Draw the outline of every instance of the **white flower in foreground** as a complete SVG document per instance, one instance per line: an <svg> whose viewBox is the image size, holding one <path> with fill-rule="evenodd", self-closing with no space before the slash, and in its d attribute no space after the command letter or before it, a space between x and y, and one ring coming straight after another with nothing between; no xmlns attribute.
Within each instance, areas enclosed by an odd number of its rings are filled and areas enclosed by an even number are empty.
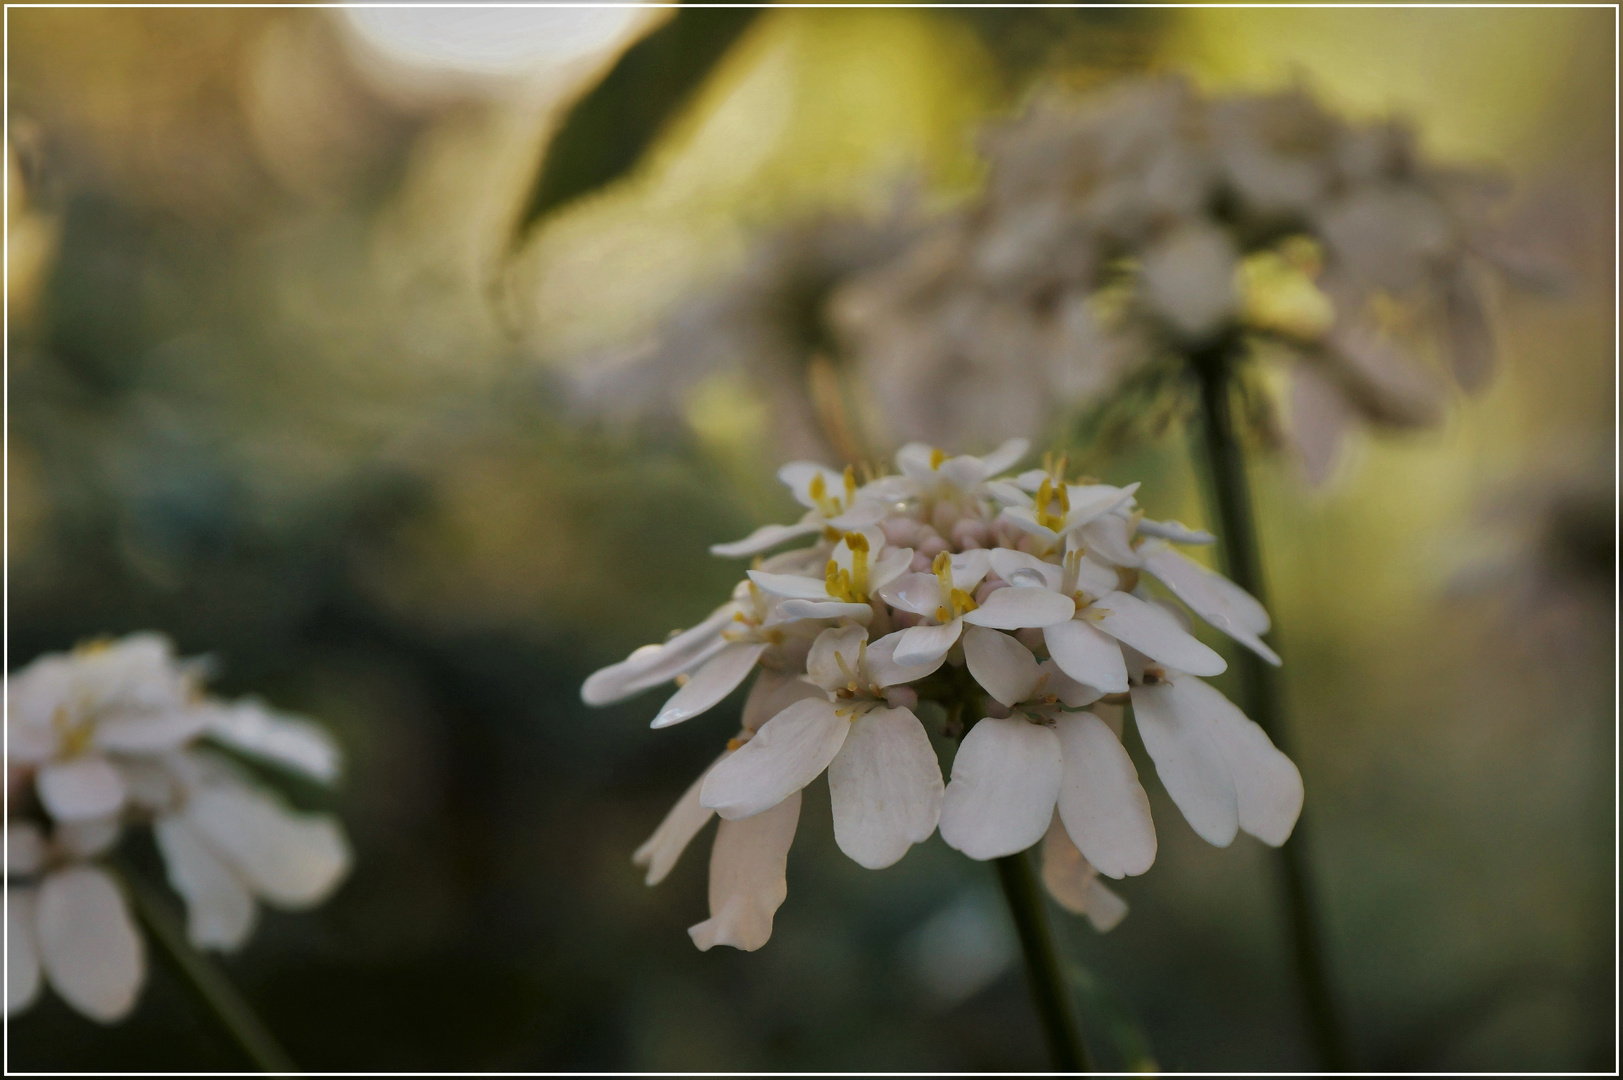
<svg viewBox="0 0 1623 1080"><path fill-rule="evenodd" d="M890 867L939 827L946 843L976 859L1004 858L1043 841L1045 884L1060 903L1105 931L1125 916L1126 904L1099 880L1143 874L1154 861L1158 843L1147 797L1122 739L1118 705L1130 702L1160 779L1200 836L1226 846L1241 829L1277 846L1290 834L1303 799L1300 775L1254 723L1196 676L1224 671L1224 659L1191 634L1181 609L1148 588L1152 577L1212 625L1277 664L1265 642L1269 618L1253 597L1170 547L1213 542L1208 532L1145 519L1134 503L1137 487L1067 482L1063 464L1012 478L995 474L1015 464L1019 445L982 459L909 446L898 456L904 475L876 478L826 510L881 506L883 518L844 533L806 529L775 534L787 539L819 533L817 544L762 561L730 602L704 623L591 676L582 690L588 703L616 700L685 673L692 677L655 720L702 682L705 709L760 667L744 707L743 730L679 801L634 859L656 884L714 814L721 818L711 856L710 919L691 928L698 947L760 948L787 893L784 871L805 787L827 771L837 845L864 868ZM922 698L968 723L946 784L928 732L914 709ZM814 496L811 478L827 483L840 474L792 469L783 478ZM736 654L739 667L712 668Z"/></svg>
<svg viewBox="0 0 1623 1080"><path fill-rule="evenodd" d="M106 871L86 861L110 849L118 834L116 822L100 821L59 827L48 841L37 825L17 821L7 828L7 1016L15 1015L32 1005L46 984L78 1012L98 1022L109 1023L122 1019L133 1009L145 977L145 949L119 887Z"/></svg>
<svg viewBox="0 0 1623 1080"><path fill-rule="evenodd" d="M247 939L256 917L256 899L289 910L310 907L328 897L348 872L352 856L340 825L330 816L294 813L268 790L252 782L210 744L325 784L337 780L343 762L332 736L308 720L281 714L252 698L229 703L206 697L200 686L201 663L177 659L167 638L140 634L40 658L8 679L12 781L8 894L13 902L7 944L12 979L7 1011L22 1010L36 998L41 976L80 1012L105 1023L120 1019L133 1008L144 975L143 947L112 875L87 861L111 850L125 827L151 825L171 882L186 904L189 937L196 946L233 950ZM38 813L53 823L48 843L41 824L23 816ZM38 884L17 885L23 876L38 876Z"/></svg>
<svg viewBox="0 0 1623 1080"><path fill-rule="evenodd" d="M846 531L873 525L885 517L886 511L873 492L862 493L857 486L853 468L848 466L842 474L811 462L792 462L780 468L778 475L799 503L808 508L801 520L793 525L764 525L742 540L731 543L712 545L712 554L729 557L759 554L789 539L832 532L830 538Z"/></svg>

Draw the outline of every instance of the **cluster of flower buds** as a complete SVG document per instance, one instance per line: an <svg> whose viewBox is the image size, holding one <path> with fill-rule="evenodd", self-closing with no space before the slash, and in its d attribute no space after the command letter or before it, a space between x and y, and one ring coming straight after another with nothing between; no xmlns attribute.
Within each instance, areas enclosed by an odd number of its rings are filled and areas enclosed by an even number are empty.
<svg viewBox="0 0 1623 1080"><path fill-rule="evenodd" d="M742 711L742 728L634 856L657 884L713 814L720 817L710 868L710 918L689 930L701 950L720 943L751 951L764 944L786 892L785 869L804 787L827 770L837 844L858 864L887 867L939 828L945 843L978 860L1001 858L1044 841L1044 879L1056 900L1108 930L1127 908L1100 880L1146 872L1157 850L1149 803L1120 735L1126 703L1168 793L1200 836L1223 847L1241 830L1280 845L1293 829L1304 796L1299 772L1256 724L1201 678L1224 671L1224 658L1194 637L1182 608L1151 590L1150 578L1212 626L1276 664L1279 659L1261 639L1270 619L1256 599L1173 546L1211 543L1211 534L1143 517L1133 486L1068 481L1063 462L1006 477L1028 448L1017 438L985 457L955 456L916 442L897 453L899 472L867 481L810 463L790 463L779 475L807 511L795 525L767 525L742 541L713 548L721 556L756 556L797 537L814 544L759 559L728 601L702 623L591 675L581 691L587 704L604 705L674 680L679 687L652 721L659 728L700 715L756 674ZM946 717L943 734L960 737L947 783L920 714Z"/></svg>
<svg viewBox="0 0 1623 1080"><path fill-rule="evenodd" d="M100 1022L113 1022L130 1013L145 979L145 951L117 875L102 864L129 827L150 826L171 885L186 903L188 938L198 947L232 950L249 938L260 901L285 909L307 908L324 900L348 872L351 851L342 829L332 817L294 812L233 759L238 755L327 784L338 777L342 760L329 734L309 721L276 713L252 698L228 703L202 693L203 662L177 659L169 640L155 634L138 634L42 657L9 677L7 692L7 1015L15 1014L35 1002L45 981L77 1011Z"/></svg>

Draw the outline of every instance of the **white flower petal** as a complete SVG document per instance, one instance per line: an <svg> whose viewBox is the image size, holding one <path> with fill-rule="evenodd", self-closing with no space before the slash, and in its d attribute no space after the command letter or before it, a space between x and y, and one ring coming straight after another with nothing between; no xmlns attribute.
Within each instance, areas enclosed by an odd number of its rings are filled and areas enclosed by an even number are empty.
<svg viewBox="0 0 1623 1080"><path fill-rule="evenodd" d="M1114 511L1130 505L1140 485L1136 482L1121 488L1110 485L1067 485L1067 494L1071 509L1067 512L1062 532L1069 533Z"/></svg>
<svg viewBox="0 0 1623 1080"><path fill-rule="evenodd" d="M1141 558L1130 542L1130 526L1127 520L1114 514L1105 514L1081 527L1080 534L1088 552L1118 566L1137 567L1141 565Z"/></svg>
<svg viewBox="0 0 1623 1080"><path fill-rule="evenodd" d="M775 671L762 668L746 699L742 711L742 728L753 733L779 712L798 701L807 699L826 700L826 693L823 689L792 673Z"/></svg>
<svg viewBox="0 0 1623 1080"><path fill-rule="evenodd" d="M1041 673L1038 693L1043 696L1054 695L1066 708L1075 709L1096 703L1104 694L1097 689L1073 679L1062 671L1052 658L1042 661L1039 667Z"/></svg>
<svg viewBox="0 0 1623 1080"><path fill-rule="evenodd" d="M1097 932L1107 933L1120 923L1129 912L1128 904L1120 896L1095 877L1086 887L1086 916Z"/></svg>
<svg viewBox="0 0 1623 1080"><path fill-rule="evenodd" d="M891 633L871 643L866 652L868 677L871 682L881 688L900 685L916 681L925 677L937 670L945 660L945 653L921 664L901 664L896 661L895 654L906 630Z"/></svg>
<svg viewBox="0 0 1623 1080"><path fill-rule="evenodd" d="M1043 587L1031 586L1011 586L994 591L982 605L964 616L964 621L975 625L1004 630L1048 627L1071 619L1075 612L1074 600Z"/></svg>
<svg viewBox="0 0 1623 1080"><path fill-rule="evenodd" d="M1137 531L1142 534L1153 537L1162 538L1176 543L1192 545L1207 545L1215 542L1216 536L1205 530L1193 529L1175 520L1162 522L1145 518L1140 520Z"/></svg>
<svg viewBox="0 0 1623 1080"><path fill-rule="evenodd" d="M1076 848L1056 815L1044 840L1042 850L1042 878L1051 896L1065 909L1086 917L1098 932L1109 932L1127 915L1127 904L1099 880L1097 872Z"/></svg>
<svg viewBox="0 0 1623 1080"><path fill-rule="evenodd" d="M997 503L1001 506L1030 506L1033 500L1014 483L993 480L987 482L986 487L987 494Z"/></svg>
<svg viewBox="0 0 1623 1080"><path fill-rule="evenodd" d="M1203 676L1217 675L1226 669L1226 663L1221 656L1186 632L1169 612L1129 594L1117 591L1103 597L1085 613L1101 630L1156 661L1186 673Z"/></svg>
<svg viewBox="0 0 1623 1080"><path fill-rule="evenodd" d="M1008 548L996 548L989 552L990 567L1005 582L1012 582L1016 573L1022 571L1034 572L1042 577L1045 586L1057 591L1063 583L1063 571L1060 566L1043 560L1031 554Z"/></svg>
<svg viewBox="0 0 1623 1080"><path fill-rule="evenodd" d="M199 735L209 724L209 711L199 708L184 708L160 713L130 713L105 717L96 723L91 743L99 750L126 753L159 753L176 748Z"/></svg>
<svg viewBox="0 0 1623 1080"><path fill-rule="evenodd" d="M1297 362L1291 369L1290 399L1288 433L1309 483L1321 487L1330 477L1338 461L1346 433L1352 422L1352 407L1342 390L1326 377L1304 363Z"/></svg>
<svg viewBox="0 0 1623 1080"><path fill-rule="evenodd" d="M80 820L105 817L117 811L124 802L126 790L118 771L103 757L88 755L64 761L48 763L39 769L36 779L36 790L47 811L58 821Z"/></svg>
<svg viewBox="0 0 1623 1080"><path fill-rule="evenodd" d="M1060 716L1055 723L1063 754L1063 781L1057 798L1058 811L1073 842L1099 872L1113 878L1142 874L1152 865L1158 848L1149 803L1128 753L1108 727L1094 715L1085 713Z"/></svg>
<svg viewBox="0 0 1623 1080"><path fill-rule="evenodd" d="M1213 736L1199 696L1192 699L1188 689L1199 681L1191 676L1179 676L1174 682L1132 687L1131 696L1138 730L1166 790L1199 836L1216 846L1226 847L1238 832L1238 797L1226 758Z"/></svg>
<svg viewBox="0 0 1623 1080"><path fill-rule="evenodd" d="M215 740L257 758L292 769L321 783L332 784L342 772L342 753L335 739L322 727L306 719L274 711L260 701L250 698L209 710L208 734Z"/></svg>
<svg viewBox="0 0 1623 1080"><path fill-rule="evenodd" d="M1141 550L1145 559L1145 568L1206 622L1252 650L1275 666L1281 665L1280 657L1257 636L1268 629L1270 619L1262 605L1237 585L1193 561L1160 540L1147 542Z"/></svg>
<svg viewBox="0 0 1623 1080"><path fill-rule="evenodd" d="M774 596L793 599L822 600L831 599L824 578L816 578L793 574L775 574L751 569L747 575L764 591Z"/></svg>
<svg viewBox="0 0 1623 1080"><path fill-rule="evenodd" d="M679 674L696 666L725 646L726 642L718 635L732 621L739 608L731 602L721 606L700 624L676 635L664 643L646 645L634 650L626 660L599 670L589 677L582 686L581 695L585 704L597 706L624 700L650 687L669 681Z"/></svg>
<svg viewBox="0 0 1623 1080"><path fill-rule="evenodd" d="M834 496L844 499L844 475L817 463L805 461L794 461L786 464L779 469L777 476L790 490L793 497L802 505L814 510L819 509L819 502L811 496L811 487L816 479L822 478L825 497Z"/></svg>
<svg viewBox="0 0 1623 1080"><path fill-rule="evenodd" d="M1240 829L1275 847L1289 838L1302 807L1304 792L1301 776L1293 762L1274 746L1264 731L1216 689L1200 681L1185 679L1184 696L1212 723L1214 738L1227 763L1236 788Z"/></svg>
<svg viewBox="0 0 1623 1080"><path fill-rule="evenodd" d="M858 669L867 639L867 629L861 626L844 626L824 629L810 647L806 663L807 676L817 685L831 692L846 684Z"/></svg>
<svg viewBox="0 0 1623 1080"><path fill-rule="evenodd" d="M1053 481L1046 469L1031 469L1018 474L1014 480L1015 485L1023 491L1034 493L1039 490L1043 481L1048 480Z"/></svg>
<svg viewBox="0 0 1623 1080"><path fill-rule="evenodd" d="M877 591L880 598L892 606L911 613L933 617L936 611L946 603L939 578L930 573L913 573L900 576Z"/></svg>
<svg viewBox="0 0 1623 1080"><path fill-rule="evenodd" d="M964 620L955 618L946 623L937 625L923 624L901 631L894 652L894 660L903 667L915 667L936 664L946 656L961 634Z"/></svg>
<svg viewBox="0 0 1623 1080"><path fill-rule="evenodd" d="M1052 817L1062 778L1061 750L1057 735L1050 728L1013 717L981 719L965 736L954 760L951 781L945 790L940 821L941 836L949 845L974 859L987 860L1024 850L1041 838Z"/></svg>
<svg viewBox="0 0 1623 1080"><path fill-rule="evenodd" d="M37 910L35 889L23 887L7 887L7 917L5 947L6 957L6 1016L11 1017L28 1008L37 998L41 982L39 957L36 936Z"/></svg>
<svg viewBox="0 0 1623 1080"><path fill-rule="evenodd" d="M906 444L899 449L895 458L898 469L909 478L922 482L929 482L935 480L935 468L932 462L935 448L926 443L914 441Z"/></svg>
<svg viewBox="0 0 1623 1080"><path fill-rule="evenodd" d="M790 525L773 524L763 525L741 540L713 545L709 548L711 554L723 557L745 557L761 553L788 540L819 532L823 524L815 519Z"/></svg>
<svg viewBox="0 0 1623 1080"><path fill-rule="evenodd" d="M912 549L891 547L886 549L871 567L868 574L867 591L871 594L903 575L912 563L913 555Z"/></svg>
<svg viewBox="0 0 1623 1080"><path fill-rule="evenodd" d="M1041 673L1038 663L1028 648L1006 633L971 625L964 634L964 650L966 662L971 675L990 696L1007 707L1029 699L1038 684Z"/></svg>
<svg viewBox="0 0 1623 1080"><path fill-rule="evenodd" d="M847 740L828 766L835 836L841 851L868 869L879 869L896 863L912 845L924 841L934 831L940 814L944 785L937 756L922 725L908 709L876 709L853 721Z"/></svg>
<svg viewBox="0 0 1623 1080"><path fill-rule="evenodd" d="M690 928L690 937L702 952L721 944L747 951L758 949L770 938L774 914L787 896L786 873L787 856L798 824L801 799L798 789L769 810L740 820L721 820L711 855L709 894L710 918Z"/></svg>
<svg viewBox="0 0 1623 1080"><path fill-rule="evenodd" d="M826 768L848 736L851 724L829 701L805 700L791 705L768 721L750 741L710 771L701 790L701 803L728 820L751 817L776 805L808 784Z"/></svg>
<svg viewBox="0 0 1623 1080"><path fill-rule="evenodd" d="M58 823L52 838L54 845L64 854L80 859L92 858L103 854L114 846L120 835L122 824L118 815L109 817Z"/></svg>
<svg viewBox="0 0 1623 1080"><path fill-rule="evenodd" d="M207 843L187 821L175 814L159 818L154 827L154 837L165 862L169 883L186 902L188 939L195 947L233 950L246 941L255 923L257 908L248 889L233 870L217 856Z"/></svg>
<svg viewBox="0 0 1623 1080"><path fill-rule="evenodd" d="M211 848L235 869L254 894L269 903L286 909L301 909L320 903L336 888L351 867L350 848L338 823L331 816L293 813L268 793L251 788L220 786L194 793L186 808L186 819Z"/></svg>
<svg viewBox="0 0 1623 1080"><path fill-rule="evenodd" d="M1026 455L1030 444L1028 439L1016 437L1007 440L996 449L980 459L984 476L994 476L1004 473Z"/></svg>
<svg viewBox="0 0 1623 1080"><path fill-rule="evenodd" d="M144 946L117 887L104 870L77 865L46 877L38 892L38 944L41 963L51 987L78 1012L107 1024L125 1017L133 1008L145 974Z"/></svg>
<svg viewBox="0 0 1623 1080"><path fill-rule="evenodd" d="M1056 546L1060 538L1059 534L1038 522L1035 509L1024 506L1010 506L1003 509L1001 518L1008 521L1026 533L1038 539L1045 550Z"/></svg>
<svg viewBox="0 0 1623 1080"><path fill-rule="evenodd" d="M865 530L884 519L888 512L886 506L879 502L862 499L859 495L859 500L845 512L828 520L827 525L840 530L851 531Z"/></svg>
<svg viewBox="0 0 1623 1080"><path fill-rule="evenodd" d="M966 592L972 592L985 577L991 566L991 552L985 549L973 549L950 556L953 587Z"/></svg>
<svg viewBox="0 0 1623 1080"><path fill-rule="evenodd" d="M854 619L866 624L873 617L872 605L828 600L820 601L789 599L781 602L780 610L784 618L768 621L766 625L770 626L785 622L807 619Z"/></svg>
<svg viewBox="0 0 1623 1080"><path fill-rule="evenodd" d="M1128 675L1120 646L1116 640L1085 620L1074 619L1044 628L1044 638L1052 658L1058 667L1072 678L1103 693L1120 693L1128 690Z"/></svg>
<svg viewBox="0 0 1623 1080"><path fill-rule="evenodd" d="M705 778L713 767L729 755L729 751L719 756L681 796L653 833L635 852L632 859L634 865L647 867L646 885L658 885L670 872L689 843L712 817L713 811L701 805L700 794Z"/></svg>
<svg viewBox="0 0 1623 1080"><path fill-rule="evenodd" d="M767 647L765 643L735 643L727 646L691 675L688 681L665 704L650 724L657 729L671 726L704 713L723 699L748 676Z"/></svg>

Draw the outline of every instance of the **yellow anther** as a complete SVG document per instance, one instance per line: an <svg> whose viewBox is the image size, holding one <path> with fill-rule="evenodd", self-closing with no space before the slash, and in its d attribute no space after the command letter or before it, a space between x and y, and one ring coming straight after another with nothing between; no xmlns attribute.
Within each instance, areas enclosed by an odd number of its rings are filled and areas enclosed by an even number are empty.
<svg viewBox="0 0 1623 1080"><path fill-rule="evenodd" d="M1059 531L1063 526L1070 509L1067 486L1062 482L1056 485L1050 478L1045 477L1040 485L1036 495L1034 508L1038 522L1052 531ZM1054 511L1057 504L1058 512Z"/></svg>
<svg viewBox="0 0 1623 1080"><path fill-rule="evenodd" d="M849 506L854 499L857 488L854 466L848 464L843 472L846 505Z"/></svg>
<svg viewBox="0 0 1623 1080"><path fill-rule="evenodd" d="M950 599L957 613L964 614L975 610L979 606L971 595L960 589L954 588L950 590Z"/></svg>
<svg viewBox="0 0 1623 1080"><path fill-rule="evenodd" d="M827 492L826 484L823 477L820 473L813 476L809 486L809 494L813 501L820 503L825 499Z"/></svg>
<svg viewBox="0 0 1623 1080"><path fill-rule="evenodd" d="M935 615L936 620L940 623L945 623L950 622L953 616L947 607L943 606L937 608Z"/></svg>
<svg viewBox="0 0 1623 1080"><path fill-rule="evenodd" d="M947 454L941 448L933 448L931 452L930 466L933 471L939 469L941 465L947 458Z"/></svg>
<svg viewBox="0 0 1623 1080"><path fill-rule="evenodd" d="M743 741L736 737L729 739L726 744L726 749L729 751L736 751L743 745Z"/></svg>
<svg viewBox="0 0 1623 1080"><path fill-rule="evenodd" d="M678 687L685 687L691 679L690 675L684 673L677 675L674 681Z"/></svg>
<svg viewBox="0 0 1623 1080"><path fill-rule="evenodd" d="M822 535L823 539L830 542L837 542L842 537L842 533L837 529L831 526L825 526Z"/></svg>

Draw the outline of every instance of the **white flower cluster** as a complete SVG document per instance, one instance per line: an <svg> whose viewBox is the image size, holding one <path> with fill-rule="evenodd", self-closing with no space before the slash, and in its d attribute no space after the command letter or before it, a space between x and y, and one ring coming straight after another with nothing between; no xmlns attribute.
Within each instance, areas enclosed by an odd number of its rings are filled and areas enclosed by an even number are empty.
<svg viewBox="0 0 1623 1080"><path fill-rule="evenodd" d="M998 437L1029 432L1056 411L1110 395L1124 377L1150 361L1242 336L1291 361L1290 434L1312 479L1323 479L1334 462L1343 430L1354 415L1376 424L1410 426L1439 420L1445 396L1431 354L1468 390L1487 379L1494 351L1483 281L1496 270L1533 284L1552 272L1491 216L1504 194L1494 177L1424 162L1412 131L1396 122L1353 123L1331 115L1303 91L1206 98L1178 78L1127 82L1083 100L1048 97L985 140L990 176L982 195L923 233L902 256L843 284L831 300L832 320L883 411L905 437L930 439L967 431Z"/></svg>
<svg viewBox="0 0 1623 1080"><path fill-rule="evenodd" d="M31 1006L45 982L78 1012L101 1022L117 1021L132 1010L144 980L145 952L118 881L98 860L112 851L126 827L150 825L173 887L186 903L188 937L196 946L230 951L245 942L256 920L256 900L290 910L323 902L348 872L352 855L340 825L329 816L297 813L250 777L221 748L329 784L342 767L338 748L326 732L308 721L276 713L252 698L226 703L201 692L202 663L177 659L167 638L147 632L41 657L7 679L7 1015Z"/></svg>
<svg viewBox="0 0 1623 1080"><path fill-rule="evenodd" d="M727 602L702 623L590 676L581 693L587 704L606 705L675 679L679 686L652 722L662 728L707 711L757 671L738 734L634 856L657 884L713 813L721 816L710 867L710 918L689 930L698 947L760 948L786 895L785 864L799 816L801 790L827 769L837 844L848 856L869 869L889 866L938 828L947 844L982 861L1013 854L1044 840L1044 879L1058 901L1107 930L1125 914L1125 904L1097 879L1142 874L1153 862L1157 843L1149 803L1122 742L1120 705L1130 702L1141 737L1170 795L1200 836L1222 847L1241 829L1275 846L1289 837L1304 795L1298 770L1240 710L1199 678L1223 672L1225 660L1190 634L1183 611L1149 591L1151 577L1208 623L1277 664L1278 658L1260 638L1270 624L1263 607L1237 586L1179 553L1173 545L1209 543L1210 534L1142 517L1130 487L1068 481L1062 461L1045 469L1002 477L1027 451L1017 438L984 458L948 455L921 443L908 444L896 456L901 472L858 485L855 476L800 461L779 472L807 513L795 525L767 525L743 541L715 546L716 554L749 557L798 537L815 543L758 561ZM922 699L941 703L967 724L947 784L917 708Z"/></svg>

